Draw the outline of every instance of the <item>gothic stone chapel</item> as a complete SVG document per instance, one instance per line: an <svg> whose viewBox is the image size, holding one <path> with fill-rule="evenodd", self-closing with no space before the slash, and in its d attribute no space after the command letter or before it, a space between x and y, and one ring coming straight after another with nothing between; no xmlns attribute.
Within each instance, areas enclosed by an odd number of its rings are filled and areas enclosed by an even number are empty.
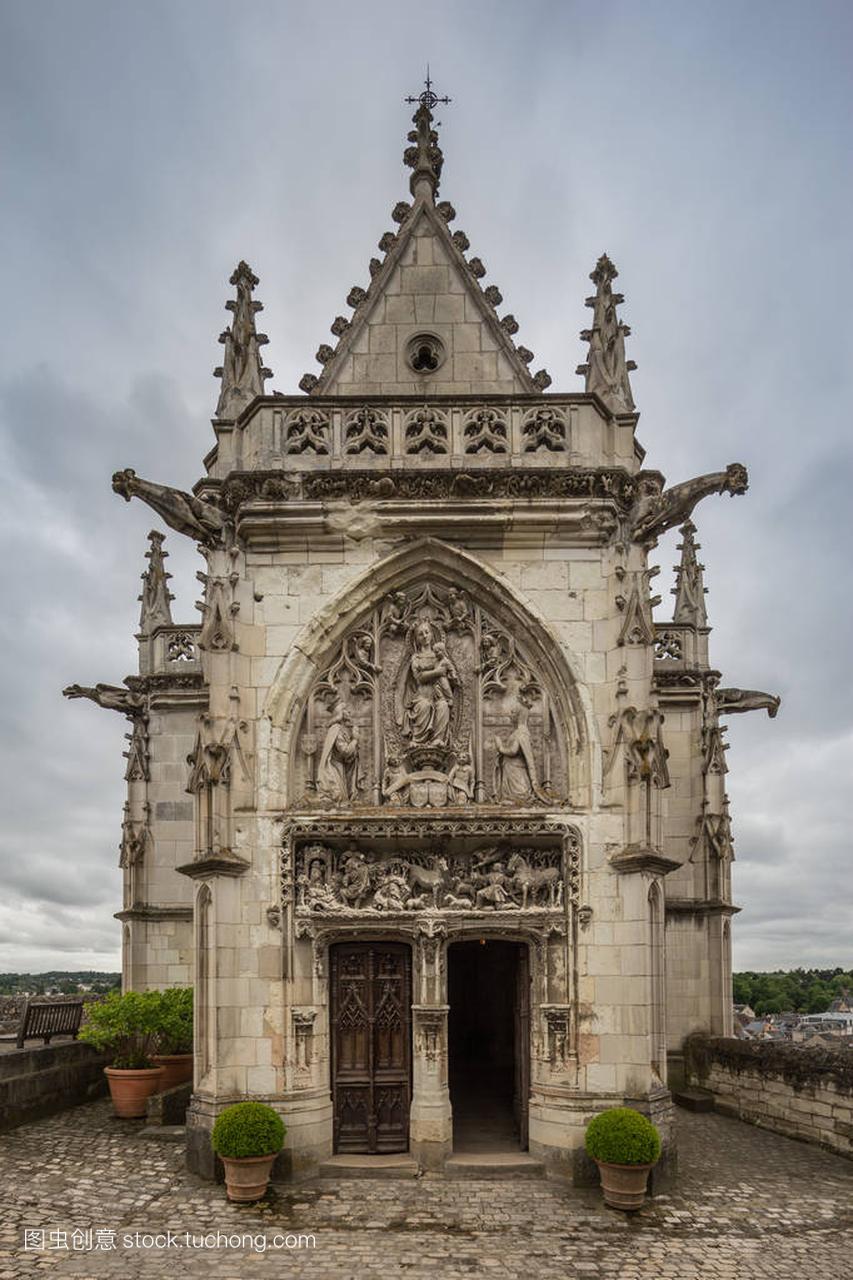
<svg viewBox="0 0 853 1280"><path fill-rule="evenodd" d="M611 260L602 255L594 268L583 391L552 392L546 371L535 372L500 295L438 191L443 159L432 115L437 100L429 87L418 101L405 153L412 200L397 204L365 287L354 287L299 395L265 391L254 274L244 261L234 270L212 445L192 494L121 471L112 478L116 493L145 501L169 528L196 541L205 562L201 625L174 623L161 531L150 533L139 629L139 671L121 685L66 688L130 720L121 858L124 988L137 990L192 983L195 989L195 1088L187 1125L189 1166L213 1177L209 1130L222 1108L247 1096L271 1103L288 1125L280 1173L302 1178L335 1154L408 1153L426 1170L470 1150L526 1151L553 1173L584 1180L583 1129L596 1111L627 1102L652 1116L669 1144L671 1109L666 1060L693 1030L730 1033L731 836L721 715L779 704L770 694L723 687L709 662L703 579L691 513L707 494L744 494L748 475L741 464L673 486L644 465ZM648 554L662 533L678 525L682 534L673 620L654 622Z"/></svg>

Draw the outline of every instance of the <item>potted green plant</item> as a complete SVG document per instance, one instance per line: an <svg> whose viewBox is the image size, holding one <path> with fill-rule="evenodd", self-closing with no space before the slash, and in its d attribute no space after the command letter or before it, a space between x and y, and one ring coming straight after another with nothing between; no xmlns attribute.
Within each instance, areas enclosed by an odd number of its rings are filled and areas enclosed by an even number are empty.
<svg viewBox="0 0 853 1280"><path fill-rule="evenodd" d="M161 1092L193 1080L193 992L191 987L173 987L160 992L160 1028L157 1035L156 1053L152 1054L153 1063L163 1067L163 1076L158 1087Z"/></svg>
<svg viewBox="0 0 853 1280"><path fill-rule="evenodd" d="M133 1118L145 1115L147 1098L158 1090L164 1068L153 1064L151 1056L155 1047L160 1024L160 998L157 992L127 992L121 995L118 991L110 993L103 1001L87 1005L87 1020L79 1031L78 1039L112 1054L112 1065L105 1069L116 1116Z"/></svg>
<svg viewBox="0 0 853 1280"><path fill-rule="evenodd" d="M611 1207L632 1211L641 1208L645 1197L649 1172L660 1157L661 1143L658 1131L648 1118L631 1108L617 1107L596 1115L586 1129L585 1142L586 1150L599 1168L605 1203Z"/></svg>
<svg viewBox="0 0 853 1280"><path fill-rule="evenodd" d="M223 1161L228 1199L243 1202L258 1200L265 1194L275 1157L282 1147L286 1130L280 1116L270 1107L259 1102L245 1101L228 1107L217 1117L212 1132L212 1146Z"/></svg>

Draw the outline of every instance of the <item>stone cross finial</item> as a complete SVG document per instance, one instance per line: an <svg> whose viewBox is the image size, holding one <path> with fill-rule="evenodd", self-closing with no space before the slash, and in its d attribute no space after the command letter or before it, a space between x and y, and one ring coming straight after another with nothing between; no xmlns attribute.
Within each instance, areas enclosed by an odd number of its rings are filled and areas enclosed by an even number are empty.
<svg viewBox="0 0 853 1280"><path fill-rule="evenodd" d="M404 163L413 170L410 187L413 197L422 192L434 198L437 194L443 162L443 155L438 144L438 135L433 126L432 109L439 103L447 104L452 100L448 97L438 97L433 91L428 66L424 92L417 96L409 96L404 100L410 104L418 102L418 107L412 119L415 129L408 133L409 146L404 153Z"/></svg>
<svg viewBox="0 0 853 1280"><path fill-rule="evenodd" d="M170 602L175 598L168 588L167 584L172 575L166 571L164 562L168 554L163 548L164 535L153 529L148 535L150 546L145 555L149 565L141 576L143 585L142 593L138 598L141 603L139 631L141 635L150 636L159 626L171 626L173 621L171 614Z"/></svg>
<svg viewBox="0 0 853 1280"><path fill-rule="evenodd" d="M596 286L596 295L586 299L585 305L594 311L592 328L581 331L581 338L590 344L587 361L577 367L577 373L585 375L585 391L596 393L614 414L633 413L635 408L628 373L636 368L636 363L625 359L624 338L630 335L630 328L617 319L616 307L625 300L623 295L611 292L612 281L618 276L618 271L607 255L603 253L589 277Z"/></svg>
<svg viewBox="0 0 853 1280"><path fill-rule="evenodd" d="M700 547L695 541L696 526L689 519L681 528L682 542L676 545L681 552L680 565L675 566L676 584L671 593L676 596L676 600L673 618L674 623L703 627L707 626L707 616L704 597L707 591L703 578L704 565L699 562L696 554Z"/></svg>
<svg viewBox="0 0 853 1280"><path fill-rule="evenodd" d="M217 419L234 420L255 396L263 394L264 380L272 375L271 370L263 366L259 348L269 342L268 336L256 332L255 314L263 309L263 303L252 299L252 291L260 283L245 261L241 261L229 279L237 289L237 299L226 302L226 309L234 313L233 323L220 334L219 340L225 347L223 364L214 370L214 376L221 378L221 390L215 413Z"/></svg>

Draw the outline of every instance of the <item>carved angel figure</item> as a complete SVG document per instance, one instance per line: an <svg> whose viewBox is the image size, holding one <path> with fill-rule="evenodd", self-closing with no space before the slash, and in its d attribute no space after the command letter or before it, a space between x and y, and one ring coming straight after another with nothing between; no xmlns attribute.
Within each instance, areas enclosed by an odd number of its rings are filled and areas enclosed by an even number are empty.
<svg viewBox="0 0 853 1280"><path fill-rule="evenodd" d="M352 716L347 706L341 702L335 708L327 729L319 762L317 784L320 795L335 803L355 800L361 788L362 782L359 767L359 730L353 725Z"/></svg>
<svg viewBox="0 0 853 1280"><path fill-rule="evenodd" d="M727 492L733 496L745 493L748 488L748 472L742 464L731 463L724 472L710 473L663 490L663 475L654 471L642 472L639 478L639 496L631 516L632 534L636 540L644 542L653 540L669 529L688 520L699 501L710 494Z"/></svg>
<svg viewBox="0 0 853 1280"><path fill-rule="evenodd" d="M447 779L448 785L451 795L451 802L457 804L465 804L473 799L475 781L470 752L464 752L450 770Z"/></svg>
<svg viewBox="0 0 853 1280"><path fill-rule="evenodd" d="M395 691L395 717L403 737L407 738L413 747L438 746L449 746L450 728L454 698L454 687L459 683L454 664L447 654L443 642L429 621L424 620L416 624L412 631L413 654L410 659L404 660L398 673Z"/></svg>
<svg viewBox="0 0 853 1280"><path fill-rule="evenodd" d="M159 514L167 525L179 532L211 546L221 545L227 528L227 522L221 511L212 504L183 491L138 478L134 470L130 468L114 473L111 487L128 502L135 495Z"/></svg>

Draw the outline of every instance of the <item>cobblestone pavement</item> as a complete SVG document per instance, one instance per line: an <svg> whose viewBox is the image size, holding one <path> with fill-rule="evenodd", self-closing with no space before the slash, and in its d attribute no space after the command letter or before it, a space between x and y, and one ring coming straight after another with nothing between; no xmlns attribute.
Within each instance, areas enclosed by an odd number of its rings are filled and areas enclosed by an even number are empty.
<svg viewBox="0 0 853 1280"><path fill-rule="evenodd" d="M320 1181L275 1189L266 1205L230 1206L222 1186L210 1186L184 1171L181 1146L139 1139L137 1124L112 1118L109 1102L98 1102L0 1135L0 1280L54 1275L59 1280L163 1280L167 1277L306 1277L310 1280L391 1280L397 1278L523 1277L527 1280L618 1278L622 1280L747 1280L815 1275L853 1280L853 1163L721 1116L678 1113L680 1173L676 1192L655 1199L633 1218L603 1208L598 1191L579 1191L545 1180L447 1182L436 1178L401 1181ZM218 1232L231 1237L314 1236L315 1246L253 1248L247 1239L239 1247L191 1248L185 1240ZM62 1237L46 1235L43 1248L24 1249L24 1230L67 1233L68 1250L55 1247ZM164 1236L170 1230L182 1248L147 1246L135 1233Z"/></svg>

